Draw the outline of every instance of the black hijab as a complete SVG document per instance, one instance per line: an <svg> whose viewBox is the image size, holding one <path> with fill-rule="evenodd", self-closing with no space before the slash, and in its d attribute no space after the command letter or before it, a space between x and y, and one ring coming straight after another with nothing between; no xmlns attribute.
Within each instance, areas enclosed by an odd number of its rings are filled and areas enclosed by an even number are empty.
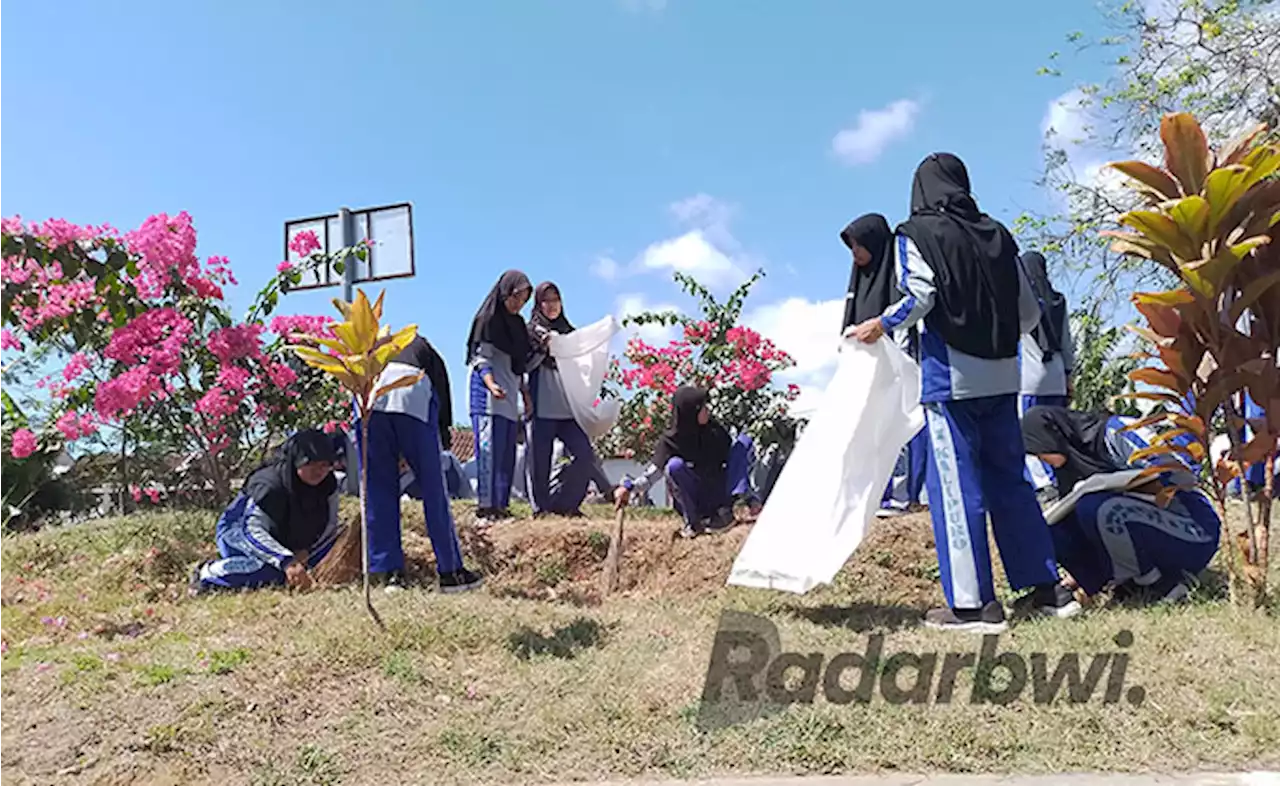
<svg viewBox="0 0 1280 786"><path fill-rule="evenodd" d="M480 343L488 343L509 356L513 373L517 375L523 374L530 349L525 323L520 314L511 314L506 309L504 301L519 290L532 288L530 282L525 273L515 270L507 270L488 294L473 318L466 350L466 361L470 363Z"/></svg>
<svg viewBox="0 0 1280 786"><path fill-rule="evenodd" d="M245 481L242 492L252 498L277 526L277 531L272 533L281 544L292 551L310 548L323 533L329 522L329 499L337 489L337 480L331 472L318 486L311 486L298 478L297 469L313 462L334 462L339 458L332 439L320 430L310 429L295 433L265 462L251 473Z"/></svg>
<svg viewBox="0 0 1280 786"><path fill-rule="evenodd" d="M841 332L849 327L881 315L895 301L893 233L885 217L879 214L865 214L847 225L840 233L841 240L852 251L854 241L871 253L871 259L866 266L858 266L855 261L852 267Z"/></svg>
<svg viewBox="0 0 1280 786"><path fill-rule="evenodd" d="M924 160L915 172L911 198L911 217L897 229L913 241L934 274L938 300L926 319L926 325L937 332L947 344L967 354L988 359L1016 357L1020 332L1018 260L1017 244L1004 226L980 210L970 192L970 182L964 163L953 154L935 153Z"/></svg>
<svg viewBox="0 0 1280 786"><path fill-rule="evenodd" d="M662 470L671 458L679 457L692 464L694 470L702 481L710 484L723 483L731 445L729 434L720 423L712 417L705 426L698 423L698 415L709 399L707 391L692 387L681 387L674 395L673 401L672 424L659 438L652 462Z"/></svg>
<svg viewBox="0 0 1280 786"><path fill-rule="evenodd" d="M539 340L536 329L549 330L563 335L573 332L574 328L565 315L562 296L557 286L553 282L547 281L539 284L535 290L533 312L529 324L528 333L531 345L536 346ZM552 293L561 298L561 311L559 316L553 320L546 318L541 309L541 302ZM548 352L542 364L545 368L552 369L556 368L556 361Z"/></svg>
<svg viewBox="0 0 1280 786"><path fill-rule="evenodd" d="M1111 415L1107 413L1080 412L1054 406L1037 406L1027 409L1023 416L1021 426L1026 454L1036 455L1054 453L1066 456L1066 465L1054 469L1061 495L1069 493L1078 482L1096 474L1121 471L1128 468L1117 463L1111 452L1107 439L1107 428Z"/></svg>
<svg viewBox="0 0 1280 786"><path fill-rule="evenodd" d="M1045 363L1062 350L1062 328L1067 307L1065 296L1053 288L1048 278L1046 260L1039 252L1032 251L1022 254L1021 259L1026 276L1041 305L1042 313L1039 326L1033 331L1033 335L1042 353Z"/></svg>

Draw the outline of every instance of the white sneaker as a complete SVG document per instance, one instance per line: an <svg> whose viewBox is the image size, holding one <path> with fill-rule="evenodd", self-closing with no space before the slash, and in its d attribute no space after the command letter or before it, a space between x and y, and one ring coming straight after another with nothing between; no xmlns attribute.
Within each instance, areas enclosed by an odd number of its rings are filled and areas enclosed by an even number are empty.
<svg viewBox="0 0 1280 786"><path fill-rule="evenodd" d="M892 507L881 507L876 511L875 516L881 519L888 519L898 517L903 515L907 512L903 509Z"/></svg>

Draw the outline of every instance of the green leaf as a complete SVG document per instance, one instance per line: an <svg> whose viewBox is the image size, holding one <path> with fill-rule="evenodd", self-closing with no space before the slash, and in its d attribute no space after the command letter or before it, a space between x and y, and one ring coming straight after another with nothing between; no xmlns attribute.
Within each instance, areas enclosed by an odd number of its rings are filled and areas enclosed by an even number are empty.
<svg viewBox="0 0 1280 786"><path fill-rule="evenodd" d="M1169 215L1178 226L1183 236L1187 238L1194 247L1202 247L1207 238L1210 220L1210 204L1205 198L1197 194L1179 200L1169 210Z"/></svg>

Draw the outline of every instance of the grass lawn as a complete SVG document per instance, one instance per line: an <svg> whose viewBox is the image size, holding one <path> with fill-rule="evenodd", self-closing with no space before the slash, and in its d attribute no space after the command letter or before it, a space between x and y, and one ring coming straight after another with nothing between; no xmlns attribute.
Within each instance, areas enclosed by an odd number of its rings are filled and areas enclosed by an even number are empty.
<svg viewBox="0 0 1280 786"><path fill-rule="evenodd" d="M690 541L673 539L674 520L657 511L629 518L621 593L602 602L596 593L612 517L603 509L589 523L520 520L478 534L468 508L457 508L468 563L485 571L489 583L479 592L453 597L422 589L374 597L389 629L381 634L365 614L358 591L341 589L298 594L277 590L189 599L184 589L191 564L212 554L213 514L150 514L3 540L2 775L5 783L484 784L614 778L886 771L1041 772L1263 768L1280 766L1280 620L1277 612L1238 612L1225 605L1220 578L1211 572L1188 604L1172 609L1115 608L1102 601L1075 620L1022 622L998 640L1001 651L1058 655L1116 652L1119 631L1132 631L1125 687L1142 686L1145 702L1103 704L1102 687L1088 703L1016 701L1004 706L968 702L972 668L961 671L952 704L839 703L819 697L743 722L706 730L699 723L699 701L721 610L735 609L765 616L777 627L784 650L806 653L862 652L872 634L884 634L886 656L895 652L978 652L980 637L924 631L916 624L922 610L941 601L927 517L881 521L833 585L803 596L723 586L747 527ZM406 545L414 572L431 579L431 549L406 506Z"/></svg>

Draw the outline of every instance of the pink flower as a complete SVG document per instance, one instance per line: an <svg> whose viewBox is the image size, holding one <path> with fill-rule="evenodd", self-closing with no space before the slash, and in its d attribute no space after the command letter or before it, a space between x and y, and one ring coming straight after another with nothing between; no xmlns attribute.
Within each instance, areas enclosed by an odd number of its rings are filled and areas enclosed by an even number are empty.
<svg viewBox="0 0 1280 786"><path fill-rule="evenodd" d="M132 485L128 488L132 497L135 502L140 502L142 497L142 491L137 485Z"/></svg>
<svg viewBox="0 0 1280 786"><path fill-rule="evenodd" d="M278 273L285 273L289 271L293 268L293 264L289 260L284 260L279 263L276 268Z"/></svg>
<svg viewBox="0 0 1280 786"><path fill-rule="evenodd" d="M67 411L62 414L55 423L56 427L63 435L67 441L74 441L84 436L89 436L96 431L97 427L92 416L88 414L80 415L72 411Z"/></svg>
<svg viewBox="0 0 1280 786"><path fill-rule="evenodd" d="M278 388L287 388L294 384L297 380L297 374L288 366L282 363L276 363L268 366L267 371L268 376L272 383Z"/></svg>
<svg viewBox="0 0 1280 786"><path fill-rule="evenodd" d="M153 504L159 504L160 500L160 493L158 489L154 488L148 488L145 493Z"/></svg>
<svg viewBox="0 0 1280 786"><path fill-rule="evenodd" d="M7 350L12 349L23 350L23 345L8 328L0 329L0 349Z"/></svg>
<svg viewBox="0 0 1280 786"><path fill-rule="evenodd" d="M260 357L262 351L260 336L264 328L260 325L252 322L225 328L221 328L212 332L208 342L208 349L224 364L228 364L237 359L248 357Z"/></svg>
<svg viewBox="0 0 1280 786"><path fill-rule="evenodd" d="M12 439L11 453L14 458L21 459L25 458L31 455L36 451L38 444L36 437L29 429L23 428L14 432Z"/></svg>
<svg viewBox="0 0 1280 786"><path fill-rule="evenodd" d="M303 257L309 256L312 252L321 248L321 245L314 231L309 230L298 233L291 241L288 248Z"/></svg>
<svg viewBox="0 0 1280 786"><path fill-rule="evenodd" d="M190 215L184 211L172 219L162 213L149 217L138 230L127 233L124 238L129 249L140 257L139 274L133 281L141 297L148 299L158 297L174 279L185 282L198 276L200 264L195 254L196 234Z"/></svg>

